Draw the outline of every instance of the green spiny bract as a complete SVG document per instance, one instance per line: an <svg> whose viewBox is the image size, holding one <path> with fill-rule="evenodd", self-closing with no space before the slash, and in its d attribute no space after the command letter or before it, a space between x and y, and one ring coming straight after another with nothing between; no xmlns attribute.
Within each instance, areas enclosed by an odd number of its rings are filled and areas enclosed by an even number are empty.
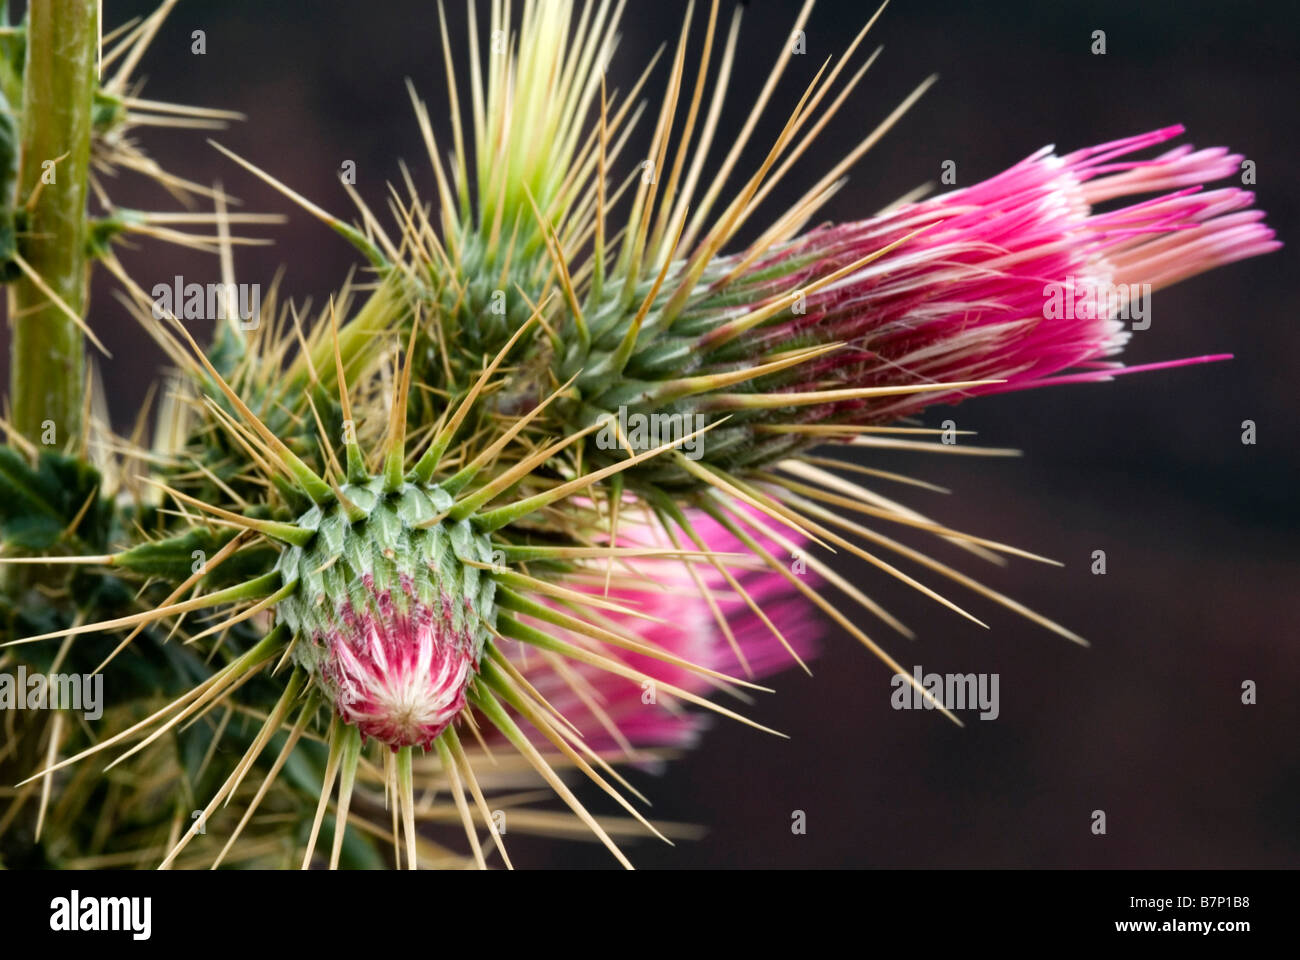
<svg viewBox="0 0 1300 960"><path fill-rule="evenodd" d="M515 416L567 385L530 431L535 436L604 429L577 443L586 462L605 467L709 427L709 436L674 455L631 466L615 485L649 499L662 494L691 498L716 485L718 471L751 475L824 439L831 424L862 425L864 398L938 389L932 380L869 386L822 374L828 355L853 356L833 324L788 326L803 313L803 300L888 252L892 243L858 245L835 261L794 238L833 191L835 176L823 181L739 255L722 253L799 152L794 142L844 65L810 88L765 164L711 220L723 184L719 179L695 196L712 132L700 131L716 9L683 132L674 150L668 144L686 95L685 32L677 52L670 89L639 172L619 186L611 173L636 123L635 96L607 96L602 66L614 54L616 16L583 17L572 33L570 3L527 5L518 39L497 50L498 37L514 37L511 30L493 29L493 55L481 63L477 34L471 31L474 120L463 125L454 80L447 89L456 151L444 166L426 106L411 93L438 183L437 222L431 222L408 178L409 198L397 199L402 236L391 240L363 205L364 232L305 204L356 245L402 296L345 324L344 340L355 340L352 326L419 332L414 378L429 391L412 397L416 424L439 416L429 395L462 396L484 361L535 319L535 329L514 348L505 384L476 414L475 428L491 430L494 416ZM644 436L625 428L629 422L653 422L657 428ZM723 168L734 167L742 143L735 144ZM765 180L781 153L794 154ZM951 391L969 386L963 379L943 385ZM724 62L734 54L735 23ZM443 23L444 53L450 58L450 42ZM298 200L290 189L255 171Z"/></svg>

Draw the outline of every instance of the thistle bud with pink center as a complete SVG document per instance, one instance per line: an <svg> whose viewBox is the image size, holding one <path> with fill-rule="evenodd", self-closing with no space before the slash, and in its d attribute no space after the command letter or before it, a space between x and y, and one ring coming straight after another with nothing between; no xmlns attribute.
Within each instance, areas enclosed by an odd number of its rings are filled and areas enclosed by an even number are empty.
<svg viewBox="0 0 1300 960"><path fill-rule="evenodd" d="M399 492L386 494L379 480L343 487L340 504L325 511L313 507L297 524L316 533L307 547L291 547L282 554L279 571L286 584L298 583L278 608L298 636L293 653L342 719L365 735L394 747L429 746L465 707L467 686L477 673L494 612L495 583L483 565L491 564L491 547L468 523L435 519L451 505L450 497L437 488L406 484Z"/></svg>

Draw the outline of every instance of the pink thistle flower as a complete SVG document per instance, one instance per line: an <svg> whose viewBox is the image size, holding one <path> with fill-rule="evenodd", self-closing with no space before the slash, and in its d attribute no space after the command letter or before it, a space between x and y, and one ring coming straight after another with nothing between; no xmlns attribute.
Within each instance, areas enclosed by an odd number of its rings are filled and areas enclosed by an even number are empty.
<svg viewBox="0 0 1300 960"><path fill-rule="evenodd" d="M639 640L696 665L734 675L764 676L788 667L813 655L821 622L809 615L808 605L785 577L764 569L737 573L737 581L782 636L778 637L708 562L697 562L696 571L717 604L725 628L680 560L647 558L633 563L645 586L612 586L608 598L661 622L614 612L607 615L614 625L633 631ZM582 732L587 743L595 749L654 747L688 748L694 744L710 718L678 709L669 695L583 663L565 662L561 671L553 662L518 644L503 649L539 693ZM618 658L658 683L671 684L697 694L712 693L717 685L695 671L642 654L623 652ZM705 515L692 510L689 521L711 551L728 552L744 549L726 530ZM662 533L648 524L622 524L618 539L620 547L670 548ZM810 571L794 574L815 588L819 579ZM762 546L779 556L783 548L763 537ZM577 588L604 596L598 584L583 584Z"/></svg>
<svg viewBox="0 0 1300 960"><path fill-rule="evenodd" d="M922 202L906 204L871 220L817 228L743 271L756 279L746 310L758 308L895 244L879 257L812 293L790 319L736 335L725 324L700 339L738 357L791 345L842 341L850 346L799 368L799 376L777 387L778 392L1000 379L1006 383L895 397L858 398L797 410L795 420L877 423L908 415L934 402L955 402L967 396L1059 383L1106 380L1112 375L1224 359L1210 355L1128 368L1108 358L1119 352L1131 336L1125 320L1142 330L1151 321L1143 299L1152 291L1222 265L1280 248L1248 191L1232 188L1202 191L1202 185L1240 172L1242 157L1223 148L1196 150L1185 144L1148 161L1120 159L1183 133L1179 125L1057 156L1048 146L991 179ZM1174 191L1117 209L1099 211L1096 206L1126 196Z"/></svg>

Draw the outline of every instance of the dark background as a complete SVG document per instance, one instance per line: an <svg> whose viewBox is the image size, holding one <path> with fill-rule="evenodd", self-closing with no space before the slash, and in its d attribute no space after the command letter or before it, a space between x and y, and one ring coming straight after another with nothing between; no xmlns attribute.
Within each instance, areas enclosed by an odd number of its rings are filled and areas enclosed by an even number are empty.
<svg viewBox="0 0 1300 960"><path fill-rule="evenodd" d="M1236 354L1232 362L993 398L927 412L929 426L949 416L987 445L1022 448L1016 461L903 454L874 461L953 488L951 497L881 484L879 489L945 522L1063 560L1063 570L1017 561L1003 570L940 546L935 554L1090 638L1086 651L955 587L947 593L991 624L986 632L861 565L838 565L918 633L911 643L863 622L904 664L941 672L999 672L1002 716L958 730L935 713L890 710L889 671L846 635L828 626L814 678L786 671L752 715L792 735L786 742L721 722L663 777L635 776L660 818L705 824L707 835L671 849L647 840L630 851L639 866L1295 866L1300 864L1300 732L1295 493L1300 435L1294 413L1300 357L1296 296L1297 8L1293 3L948 3L895 1L864 44L886 49L844 109L768 203L777 215L932 71L942 80L854 171L825 214L835 220L863 218L956 160L959 186L990 176L1048 142L1065 151L1181 121L1197 146L1227 145L1257 162L1257 202L1288 247L1263 259L1229 266L1155 295L1152 328L1133 337L1129 363L1217 352ZM404 157L431 193L432 178L402 82L409 75L443 124L443 68L435 5L424 0L186 3L178 7L142 66L146 97L242 110L250 121L215 136L335 213L352 216L336 174L343 160L356 161L360 193L379 210ZM358 259L340 239L185 131L144 131L143 141L168 169L204 183L219 179L250 208L291 213L274 247L237 253L240 280L267 284L283 262L287 292L320 302ZM161 358L97 277L90 320L116 357L102 365L115 420L128 427ZM807 26L807 56L795 58L740 170L752 169L821 61L840 52L874 8L867 3L822 0ZM736 72L717 144L730 144L788 33L798 5L754 0L745 10ZM685 4L632 0L611 75L626 90L658 43L674 43ZM122 257L144 288L175 274L216 277L212 260L152 243ZM510 836L516 864L607 865L600 847ZM172 209L154 187L124 177L113 192L124 205ZM107 0L108 27L154 4ZM463 68L464 7L450 4L451 35ZM207 31L207 55L190 55L191 30ZM1094 549L1107 551L1107 576L1088 572ZM1240 704L1242 681L1258 683L1258 706ZM661 61L645 94L660 96L668 69ZM1258 445L1240 443L1242 420L1258 423ZM1106 30L1108 54L1090 54L1092 30ZM808 834L791 835L791 811L807 812ZM1090 833L1092 810L1107 812L1107 836Z"/></svg>

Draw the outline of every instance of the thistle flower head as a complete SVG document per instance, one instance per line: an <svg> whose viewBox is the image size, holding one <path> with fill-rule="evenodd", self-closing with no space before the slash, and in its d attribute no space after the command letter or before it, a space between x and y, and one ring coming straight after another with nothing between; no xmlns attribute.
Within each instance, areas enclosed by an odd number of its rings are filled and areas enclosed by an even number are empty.
<svg viewBox="0 0 1300 960"><path fill-rule="evenodd" d="M316 534L307 546L287 546L278 567L286 587L293 587L278 608L299 638L292 654L321 688L339 717L367 735L396 748L416 744L427 748L465 706L465 689L478 668L488 630L494 619L494 581L468 562L491 563L491 549L486 537L475 533L467 522L445 524L436 518L453 504L445 492L408 483L389 496L380 477L369 482L341 487L338 502L326 511L315 506L295 524Z"/></svg>
<svg viewBox="0 0 1300 960"><path fill-rule="evenodd" d="M671 701L659 704L657 686L665 683L703 694L710 690L710 678L682 665L695 664L723 672L740 671L757 679L812 657L821 626L808 616L803 597L784 575L772 570L736 571L735 580L742 590L736 592L719 569L703 563L693 571L671 557L651 556L636 561L636 575L613 578L607 592L598 580L578 588L597 596L606 596L624 608L607 613L611 625L634 632L653 649L668 651L680 659L674 663L631 652L624 659L645 677L640 683L582 663L566 664L551 658L539 658L523 644L508 645L505 652L538 692L572 723L594 749L620 749L639 757L650 747L684 748L695 744L708 719L700 714L671 709ZM722 526L697 510L688 519L709 553L727 556L745 548ZM626 548L665 551L673 547L668 537L652 523L630 519L620 526L618 542ZM803 570L800 582L813 590L821 585L817 574ZM775 541L764 537L764 548L782 550ZM803 550L807 546L797 536L793 544Z"/></svg>
<svg viewBox="0 0 1300 960"><path fill-rule="evenodd" d="M721 359L762 355L783 346L842 342L844 348L804 364L775 389L791 395L833 388L881 388L982 380L997 381L911 395L850 398L792 413L801 422L881 423L963 397L1056 383L1104 380L1115 374L1215 359L1210 356L1130 368L1106 359L1120 352L1131 336L1129 322L1144 330L1150 292L1224 264L1269 252L1279 246L1248 191L1232 188L1203 191L1201 185L1238 173L1242 157L1219 148L1198 151L1186 144L1150 160L1129 160L1128 155L1178 136L1184 128L1175 126L1057 156L1048 146L989 180L859 222L819 227L751 263L735 256L738 272L731 284L753 313L775 305L782 308L773 321L738 334L734 320L719 314L717 326L699 339ZM1117 199L1173 189L1168 193L1104 211L1097 206Z"/></svg>

